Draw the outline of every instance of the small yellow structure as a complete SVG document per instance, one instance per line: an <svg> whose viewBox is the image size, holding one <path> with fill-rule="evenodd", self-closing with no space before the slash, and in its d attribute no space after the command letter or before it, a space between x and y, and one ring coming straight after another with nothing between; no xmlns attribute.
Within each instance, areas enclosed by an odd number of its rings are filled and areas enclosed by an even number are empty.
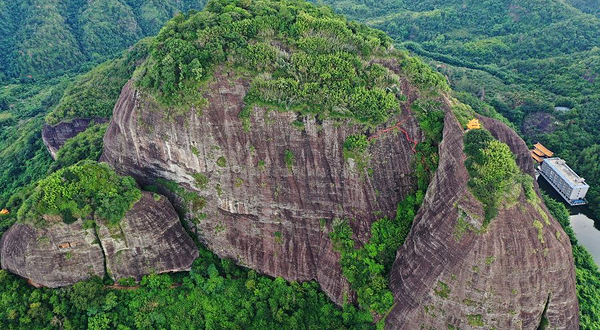
<svg viewBox="0 0 600 330"><path fill-rule="evenodd" d="M545 157L544 153L543 153L540 151L536 149L534 149L531 151L539 157Z"/></svg>
<svg viewBox="0 0 600 330"><path fill-rule="evenodd" d="M535 144L534 145L535 149L533 150L536 150L542 153L543 153L544 156L549 157L553 157L554 154L548 149L540 143L539 142Z"/></svg>
<svg viewBox="0 0 600 330"><path fill-rule="evenodd" d="M7 209L3 209L0 211L0 215L8 215L10 213Z"/></svg>
<svg viewBox="0 0 600 330"><path fill-rule="evenodd" d="M534 151L531 151L531 155L534 160L538 163L542 163L543 159L539 156L534 153Z"/></svg>
<svg viewBox="0 0 600 330"><path fill-rule="evenodd" d="M481 125L478 119L474 118L467 123L467 127L469 130L474 129L481 129Z"/></svg>

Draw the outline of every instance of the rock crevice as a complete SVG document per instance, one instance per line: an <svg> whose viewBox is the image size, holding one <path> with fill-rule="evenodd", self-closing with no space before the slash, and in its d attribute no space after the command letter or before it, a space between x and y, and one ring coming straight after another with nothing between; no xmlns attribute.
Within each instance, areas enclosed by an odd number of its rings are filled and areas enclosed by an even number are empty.
<svg viewBox="0 0 600 330"><path fill-rule="evenodd" d="M117 225L111 225L100 219L95 220L96 224L85 226L83 220L78 220L71 224L65 224L60 217L50 217L43 227L36 227L30 223L16 223L1 237L0 248L3 268L43 286L54 288L73 284L79 281L95 276L103 277L107 275L115 280L130 277L140 280L144 274L172 272L189 270L194 259L199 255L195 245L183 228L173 207L165 197L144 192L141 198Z"/></svg>

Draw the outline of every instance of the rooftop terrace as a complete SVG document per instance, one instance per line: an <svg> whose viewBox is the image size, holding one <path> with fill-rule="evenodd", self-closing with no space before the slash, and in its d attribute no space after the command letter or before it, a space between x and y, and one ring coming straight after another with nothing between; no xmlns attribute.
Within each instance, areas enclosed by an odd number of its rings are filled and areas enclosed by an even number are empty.
<svg viewBox="0 0 600 330"><path fill-rule="evenodd" d="M585 180L575 173L566 163L563 159L557 157L553 158L548 158L543 161L547 162L564 175L574 186L579 185L585 184Z"/></svg>

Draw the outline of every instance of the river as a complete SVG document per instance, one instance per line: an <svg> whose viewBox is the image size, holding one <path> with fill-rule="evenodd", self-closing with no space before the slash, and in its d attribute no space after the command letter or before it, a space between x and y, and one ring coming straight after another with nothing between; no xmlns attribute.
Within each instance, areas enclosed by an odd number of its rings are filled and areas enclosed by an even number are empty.
<svg viewBox="0 0 600 330"><path fill-rule="evenodd" d="M564 200L550 185L541 175L537 180L541 189L555 199L563 203L569 211L571 225L580 244L584 246L593 257L597 265L600 265L600 221L594 218L588 206L582 206L572 207L567 204Z"/></svg>

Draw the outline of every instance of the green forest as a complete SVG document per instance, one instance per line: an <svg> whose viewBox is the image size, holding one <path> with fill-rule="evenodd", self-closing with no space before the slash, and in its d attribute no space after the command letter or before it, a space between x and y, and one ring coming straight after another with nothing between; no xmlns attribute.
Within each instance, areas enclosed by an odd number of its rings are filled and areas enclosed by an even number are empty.
<svg viewBox="0 0 600 330"><path fill-rule="evenodd" d="M591 185L587 198L596 217L600 219L600 170L597 165L600 143L600 58L600 2L587 0L569 0L565 1L543 0L532 1L520 0L515 1L497 0L476 1L450 0L403 0L399 1L341 0L323 0L338 13L384 31L393 39L397 47L406 49L427 61L448 79L457 98L482 114L491 106L510 121L529 145L539 141L566 161L579 174ZM568 111L556 110L555 107L567 107Z"/></svg>
<svg viewBox="0 0 600 330"><path fill-rule="evenodd" d="M342 18L329 10L299 2L284 8L262 5L249 8L252 1L211 1L204 12L205 0L161 1L154 0L44 1L0 0L0 139L0 208L10 208L11 214L0 217L0 236L20 217L33 217L33 213L61 214L66 221L94 212L116 223L140 196L132 178L122 178L98 163L106 125L94 125L62 147L53 161L41 140L41 126L79 117L109 118L122 87L134 75L136 84L178 115L192 106L202 107L202 99L185 97L208 81L215 64L228 59L238 72L269 72L253 82L240 118L245 124L254 103L326 118L349 119L369 130L401 111L396 105L406 100L393 86L399 78L377 63L362 64L373 55L399 57L403 72L418 88L436 93L452 89L454 97L485 116L498 113L530 144L541 141L588 181L590 208L600 217L600 21L600 4L591 0L482 1L434 0L417 1L323 0L336 12L378 30ZM374 317L385 315L394 304L388 277L398 247L403 244L437 164L437 146L441 141L443 113L433 99L412 104L427 140L417 145L415 161L417 189L399 203L396 218L376 220L371 229L372 236L365 245L357 249L349 224L353 219L336 219L330 237L341 256L342 271L358 297L358 305L335 306L314 282L298 283L263 276L217 256L196 242L201 253L189 273L149 275L138 284L131 279L115 283L98 277L63 289L37 289L4 270L0 270L0 327L8 329L146 329L150 328L219 329L374 329ZM482 130L465 136L467 167L471 176L470 187L486 206L486 221L493 219L498 201L496 193L521 180L509 149ZM573 244L582 329L595 329L600 323L600 272L588 252L578 243L569 224L568 212L562 204L544 196L545 203L566 231ZM347 138L343 146L345 156L359 159L371 144L361 132ZM291 43L291 58L281 58L260 32L266 29L277 31L277 37ZM194 44L199 37L210 41L205 48ZM407 54L418 54L430 67ZM72 196L79 196L79 203L70 201ZM116 207L120 212L105 212Z"/></svg>

